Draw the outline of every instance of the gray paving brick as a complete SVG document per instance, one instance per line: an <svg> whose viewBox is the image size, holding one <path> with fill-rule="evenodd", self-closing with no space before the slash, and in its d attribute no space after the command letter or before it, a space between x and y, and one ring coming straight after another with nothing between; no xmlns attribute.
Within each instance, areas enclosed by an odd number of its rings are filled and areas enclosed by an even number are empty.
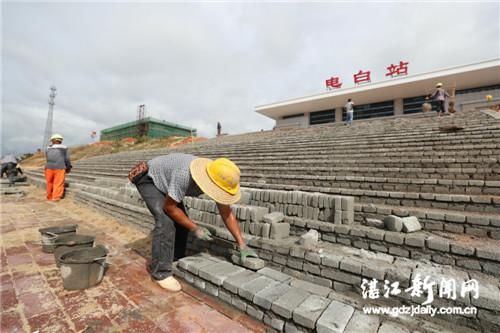
<svg viewBox="0 0 500 333"><path fill-rule="evenodd" d="M224 288L228 290L234 294L238 294L238 289L244 284L248 282L256 279L261 276L262 275L260 275L248 270L244 271L231 276L224 280L223 285Z"/></svg>
<svg viewBox="0 0 500 333"><path fill-rule="evenodd" d="M383 229L384 227L384 223L382 220L371 218L366 218L365 223L366 226L374 227L379 229Z"/></svg>
<svg viewBox="0 0 500 333"><path fill-rule="evenodd" d="M374 315L367 315L360 311L355 311L351 318L351 319L345 328L344 333L361 333L359 332L368 333L376 333L379 327L380 323L380 318Z"/></svg>
<svg viewBox="0 0 500 333"><path fill-rule="evenodd" d="M271 307L271 310L278 315L284 318L288 319L292 318L292 314L295 309L311 294L301 289L295 288L291 288L291 289L274 301Z"/></svg>
<svg viewBox="0 0 500 333"><path fill-rule="evenodd" d="M399 245L404 244L405 237L403 234L396 232L389 232L389 231L385 233L385 241L390 243L397 244Z"/></svg>
<svg viewBox="0 0 500 333"><path fill-rule="evenodd" d="M298 279L293 279L290 283L291 286L297 288L310 292L311 294L315 294L320 296L327 297L328 295L331 291L331 289L323 286L306 281Z"/></svg>
<svg viewBox="0 0 500 333"><path fill-rule="evenodd" d="M344 257L340 263L340 269L349 272L356 274L361 274L362 265L363 263L351 257Z"/></svg>
<svg viewBox="0 0 500 333"><path fill-rule="evenodd" d="M231 304L241 311L246 312L247 304L245 301L240 298L236 296L233 296L231 302Z"/></svg>
<svg viewBox="0 0 500 333"><path fill-rule="evenodd" d="M336 281L347 283L353 285L360 285L361 283L361 278L360 276L342 272L337 270L326 268L322 268L321 271L321 275L328 278L332 279Z"/></svg>
<svg viewBox="0 0 500 333"><path fill-rule="evenodd" d="M304 258L306 250L302 247L296 246L290 248L290 255L293 257L300 258Z"/></svg>
<svg viewBox="0 0 500 333"><path fill-rule="evenodd" d="M369 262L364 262L362 268L362 275L367 277L374 278L379 280L383 280L387 271L390 270L391 266L386 264L383 264L379 262L373 262L367 261Z"/></svg>
<svg viewBox="0 0 500 333"><path fill-rule="evenodd" d="M489 217L485 216L467 216L466 221L468 222L466 223L477 225L488 225L490 224L490 220Z"/></svg>
<svg viewBox="0 0 500 333"><path fill-rule="evenodd" d="M459 244L451 244L450 247L451 254L452 253L466 256L470 256L474 255L476 249L470 246L466 246Z"/></svg>
<svg viewBox="0 0 500 333"><path fill-rule="evenodd" d="M319 318L316 324L316 329L317 333L343 333L346 327L354 313L354 309L352 306L339 302L333 299L330 304Z"/></svg>
<svg viewBox="0 0 500 333"><path fill-rule="evenodd" d="M284 329L285 333L304 333L309 331L308 329L300 327L300 325L297 325L290 321L286 321L288 322L285 322L285 325Z"/></svg>
<svg viewBox="0 0 500 333"><path fill-rule="evenodd" d="M426 240L427 247L430 249L436 250L444 252L449 252L450 250L450 245L448 240L444 238L440 237L432 236Z"/></svg>
<svg viewBox="0 0 500 333"><path fill-rule="evenodd" d="M261 269L256 272L277 281L282 282L291 281L292 277L277 270L267 267L265 267Z"/></svg>
<svg viewBox="0 0 500 333"><path fill-rule="evenodd" d="M247 314L251 317L255 319L260 321L263 319L264 313L264 312L257 307L249 304L247 304L246 311Z"/></svg>
<svg viewBox="0 0 500 333"><path fill-rule="evenodd" d="M387 216L383 219L384 225L387 230L399 232L402 230L403 224L402 219L399 217L394 215L390 215L388 216Z"/></svg>
<svg viewBox="0 0 500 333"><path fill-rule="evenodd" d="M222 262L210 265L199 268L198 275L202 278L209 281L218 286L221 286L223 282L226 278L230 276L244 271L244 268L239 267L231 264L227 262Z"/></svg>
<svg viewBox="0 0 500 333"><path fill-rule="evenodd" d="M179 260L178 262L178 266L183 269L198 276L198 272L199 268L216 264L217 262L213 260L211 260L203 256L189 256L191 257L186 257Z"/></svg>
<svg viewBox="0 0 500 333"><path fill-rule="evenodd" d="M231 304L232 294L229 292L221 288L219 290L218 297L225 302L229 304Z"/></svg>
<svg viewBox="0 0 500 333"><path fill-rule="evenodd" d="M271 309L272 303L291 289L290 285L287 283L281 283L281 284L274 286L271 288L266 288L263 290L256 293L253 302L263 308L267 310Z"/></svg>
<svg viewBox="0 0 500 333"><path fill-rule="evenodd" d="M354 209L354 198L352 197L348 197L344 196L342 197L341 198L341 209L344 211L353 211ZM340 209L338 208L337 208L335 209Z"/></svg>
<svg viewBox="0 0 500 333"><path fill-rule="evenodd" d="M480 258L488 259L499 262L500 260L500 246L495 247L491 246L492 247L480 247L476 248L476 256Z"/></svg>
<svg viewBox="0 0 500 333"><path fill-rule="evenodd" d="M422 229L421 225L417 217L415 216L408 216L410 217L406 217L402 218L402 222L403 224L402 228L402 232L406 233L410 233L415 232Z"/></svg>
<svg viewBox="0 0 500 333"><path fill-rule="evenodd" d="M373 228L367 231L367 237L374 240L383 240L384 238L385 232L386 231Z"/></svg>
<svg viewBox="0 0 500 333"><path fill-rule="evenodd" d="M254 296L259 292L264 290L267 288L274 288L278 283L278 282L265 276L261 276L256 279L243 284L238 288L238 295L245 299L250 300L248 301L253 301Z"/></svg>
<svg viewBox="0 0 500 333"><path fill-rule="evenodd" d="M290 224L288 223L272 223L271 226L270 231L269 238L274 239L282 239L288 237L290 232Z"/></svg>
<svg viewBox="0 0 500 333"><path fill-rule="evenodd" d="M205 292L210 295L217 297L219 294L219 288L215 285L209 282L205 282Z"/></svg>
<svg viewBox="0 0 500 333"><path fill-rule="evenodd" d="M294 268L298 270L302 270L303 269L303 265L304 261L300 259L289 257L287 260L287 266Z"/></svg>
<svg viewBox="0 0 500 333"><path fill-rule="evenodd" d="M309 251L305 253L305 259L310 262L312 262L316 264L320 264L321 262L321 255L316 252L310 251Z"/></svg>
<svg viewBox="0 0 500 333"><path fill-rule="evenodd" d="M343 256L337 254L331 253L324 253L324 255L322 258L322 265L329 267L338 268L339 268L340 264L343 258Z"/></svg>
<svg viewBox="0 0 500 333"><path fill-rule="evenodd" d="M293 321L305 327L313 329L315 328L316 322L326 308L327 308L331 301L327 298L316 295L309 295L293 312Z"/></svg>
<svg viewBox="0 0 500 333"><path fill-rule="evenodd" d="M284 329L285 322L271 312L266 312L268 313L264 313L264 317L263 318L264 324L273 328L279 331L283 331Z"/></svg>
<svg viewBox="0 0 500 333"><path fill-rule="evenodd" d="M446 213L445 216L445 221L456 223L465 223L466 219L466 216L462 214L456 214Z"/></svg>
<svg viewBox="0 0 500 333"><path fill-rule="evenodd" d="M284 218L284 214L280 212L271 212L273 213L269 213L263 216L263 222L268 223L277 223L282 222Z"/></svg>
<svg viewBox="0 0 500 333"><path fill-rule="evenodd" d="M422 234L410 234L405 237L405 244L411 246L415 247L424 248L425 246L425 242L426 236Z"/></svg>

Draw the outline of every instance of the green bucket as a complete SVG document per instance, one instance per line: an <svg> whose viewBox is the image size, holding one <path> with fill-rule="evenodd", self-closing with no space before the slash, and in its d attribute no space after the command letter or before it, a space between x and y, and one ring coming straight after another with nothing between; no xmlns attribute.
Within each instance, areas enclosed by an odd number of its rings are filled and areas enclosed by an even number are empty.
<svg viewBox="0 0 500 333"><path fill-rule="evenodd" d="M53 251L55 258L57 266L60 264L59 259L61 255L71 249L86 248L93 247L95 238L95 236L87 235L75 234L69 235L59 236L54 240L54 244L55 250Z"/></svg>
<svg viewBox="0 0 500 333"><path fill-rule="evenodd" d="M88 288L97 285L102 280L105 271L107 250L103 245L98 245L95 247L72 249L64 253L60 257L60 272L63 279L63 287L67 290L79 290Z"/></svg>
<svg viewBox="0 0 500 333"><path fill-rule="evenodd" d="M68 225L58 226L43 228L39 229L41 236L42 251L46 253L53 253L55 248L54 241L59 236L68 235L72 235L76 234L76 230L78 226L76 223L72 225Z"/></svg>

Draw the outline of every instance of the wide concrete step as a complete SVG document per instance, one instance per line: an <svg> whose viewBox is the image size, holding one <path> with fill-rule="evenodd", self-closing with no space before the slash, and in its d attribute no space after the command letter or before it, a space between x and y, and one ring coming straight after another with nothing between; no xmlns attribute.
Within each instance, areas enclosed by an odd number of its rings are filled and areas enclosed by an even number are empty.
<svg viewBox="0 0 500 333"><path fill-rule="evenodd" d="M367 156L376 157L377 155L381 156L385 153L391 154L398 157L410 156L413 154L434 156L448 155L453 156L462 152L468 153L463 155L480 155L482 150L489 150L494 151L499 149L498 142L499 136L491 139L479 138L470 143L468 142L461 143L454 140L430 143L417 140L411 145L406 144L398 141L392 140L390 144L383 145L377 144L371 144L363 146L354 141L349 146L343 146L335 142L324 142L311 139L304 144L294 143L280 144L272 141L265 145L261 143L253 145L248 143L244 145L236 145L233 147L228 145L213 147L198 147L192 146L186 147L182 146L177 149L164 149L144 151L140 151L112 154L102 158L108 158L119 159L125 157L140 156L151 156L165 153L171 151L180 151L189 152L197 154L210 154L214 155L229 154L235 157L240 157L251 156L257 152L261 153L264 157L269 156L292 155L299 150L306 156L316 154L320 152L324 154L335 155L345 155L346 159L350 156L359 157ZM91 160L96 160L99 158L94 158Z"/></svg>
<svg viewBox="0 0 500 333"><path fill-rule="evenodd" d="M364 203L368 203L403 206L409 209L413 207L432 208L458 210L470 212L482 212L490 214L498 214L500 211L500 198L494 195L454 194L442 194L430 192L425 193L413 192L387 191L380 191L360 189L340 188L329 187L329 182L310 182L305 185L293 185L286 182L272 183L242 181L241 185L245 187L280 190L296 190L308 192L316 192L341 195L352 196L356 197L359 202Z"/></svg>
<svg viewBox="0 0 500 333"><path fill-rule="evenodd" d="M440 173L438 178L433 178L425 174L407 174L408 178L400 177L404 174L395 174L399 177L384 177L382 173L377 173L377 176L371 177L358 172L339 172L329 171L327 176L321 174L321 172L315 172L306 168L300 168L296 174L291 174L279 173L273 170L271 175L279 175L280 179L287 178L291 180L287 183L296 184L300 181L309 183L320 180L329 182L329 187L373 190L377 191L426 192L432 191L436 193L463 194L479 194L500 195L500 180L458 179L450 179L444 178L449 175ZM81 166L77 165L73 174L101 176L106 177L122 176L125 177L128 173L131 167L99 166ZM266 179L267 170L253 170L246 166L239 166L243 174L242 180L259 182ZM255 173L252 171L262 171L266 173ZM347 175L338 175L338 173L344 173ZM500 172L497 177L500 179ZM283 170L290 172L291 170Z"/></svg>

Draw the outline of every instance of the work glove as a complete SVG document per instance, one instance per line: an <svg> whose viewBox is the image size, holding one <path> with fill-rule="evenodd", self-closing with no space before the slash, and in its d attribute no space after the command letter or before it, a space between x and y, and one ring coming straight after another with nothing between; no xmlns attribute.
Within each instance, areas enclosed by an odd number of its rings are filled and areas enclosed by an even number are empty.
<svg viewBox="0 0 500 333"><path fill-rule="evenodd" d="M240 261L242 262L248 257L258 258L258 256L254 251L254 250L250 248L246 245L245 244L242 248L241 246L239 250L240 254Z"/></svg>
<svg viewBox="0 0 500 333"><path fill-rule="evenodd" d="M193 232L194 236L198 239L206 241L210 241L212 240L212 236L210 232L207 228L203 227L197 227Z"/></svg>

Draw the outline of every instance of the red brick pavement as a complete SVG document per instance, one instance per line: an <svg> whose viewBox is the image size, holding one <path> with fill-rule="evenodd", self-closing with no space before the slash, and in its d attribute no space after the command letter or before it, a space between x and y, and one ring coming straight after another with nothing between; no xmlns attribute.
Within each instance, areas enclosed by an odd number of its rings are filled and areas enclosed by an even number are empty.
<svg viewBox="0 0 500 333"><path fill-rule="evenodd" d="M184 283L182 293L169 293L158 287L149 277L146 270L146 260L126 245L145 238L144 234L129 227L121 225L112 219L66 199L57 204L45 202L43 192L30 187L30 195L21 199L4 197L1 205L0 276L1 332L37 332L41 333L60 332L145 332L149 333L216 332L265 332L265 326L242 313ZM79 223L79 233L96 235L96 243L106 245L110 250L108 261L110 265L103 280L98 286L83 291L67 291L63 289L62 280L52 254L43 253L39 244L38 228L47 226L68 223Z"/></svg>

